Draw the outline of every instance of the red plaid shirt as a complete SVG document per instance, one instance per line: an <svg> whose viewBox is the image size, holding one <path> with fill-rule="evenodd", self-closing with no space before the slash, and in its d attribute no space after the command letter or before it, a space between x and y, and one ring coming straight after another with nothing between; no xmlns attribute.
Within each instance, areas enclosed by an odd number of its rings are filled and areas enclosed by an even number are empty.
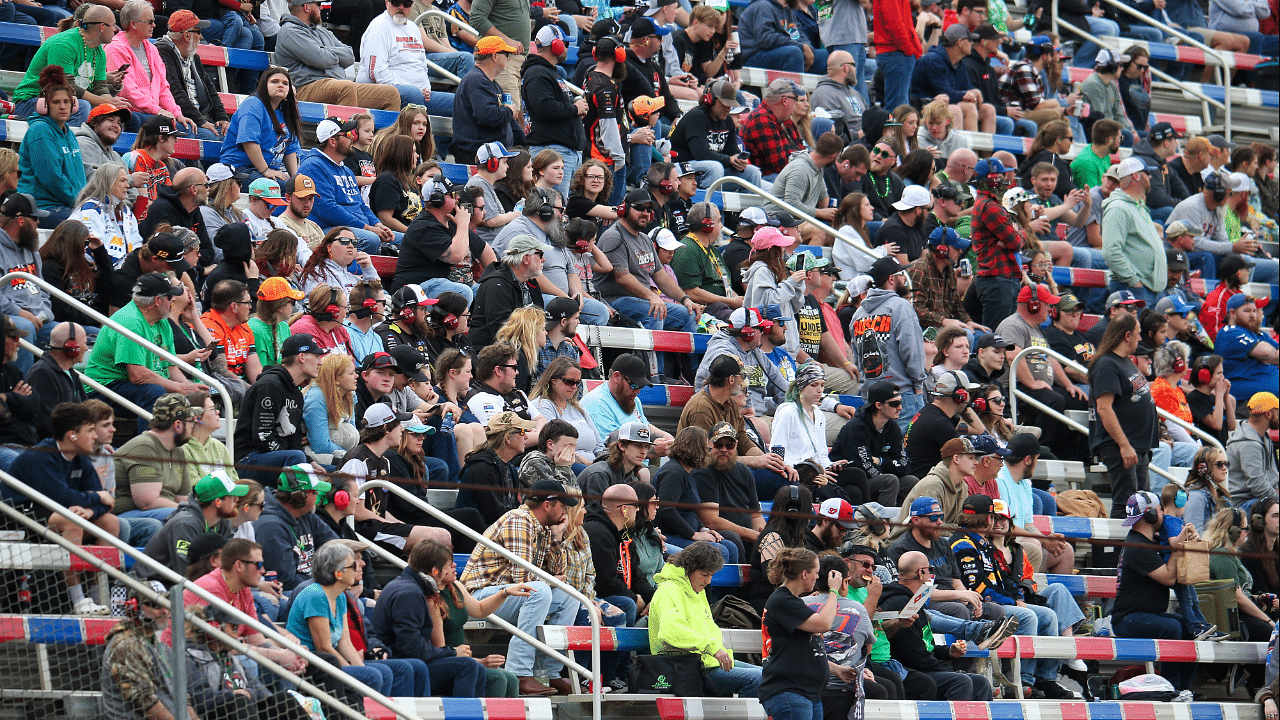
<svg viewBox="0 0 1280 720"><path fill-rule="evenodd" d="M971 235L976 250L979 268L978 276L1020 279L1021 271L1015 255L1023 245L1025 238L1021 228L989 190L979 188L972 216Z"/></svg>
<svg viewBox="0 0 1280 720"><path fill-rule="evenodd" d="M780 122L762 102L756 109L749 114L743 126L741 135L745 149L749 154L752 163L758 167L763 175L777 174L786 166L792 153L804 150L805 146L795 125L790 119Z"/></svg>

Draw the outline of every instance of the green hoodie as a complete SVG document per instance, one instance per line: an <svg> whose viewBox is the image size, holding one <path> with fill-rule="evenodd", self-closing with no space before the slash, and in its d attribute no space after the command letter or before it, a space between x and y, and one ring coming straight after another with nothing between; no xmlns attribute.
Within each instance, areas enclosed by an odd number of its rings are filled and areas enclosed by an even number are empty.
<svg viewBox="0 0 1280 720"><path fill-rule="evenodd" d="M1130 286L1135 279L1152 292L1163 292L1168 282L1164 244L1158 235L1147 206L1118 188L1104 201L1101 227L1104 257L1114 279Z"/></svg>
<svg viewBox="0 0 1280 720"><path fill-rule="evenodd" d="M704 667L710 669L720 666L714 655L724 649L732 661L732 651L725 648L720 628L714 623L709 603L704 592L695 594L685 569L667 563L656 575L657 589L649 606L649 630L651 654L694 653L701 655Z"/></svg>
<svg viewBox="0 0 1280 720"><path fill-rule="evenodd" d="M34 115L28 121L28 126L19 149L19 162L20 176L18 190L32 195L39 208L75 207L75 200L86 182L79 144L70 125L59 126L46 116Z"/></svg>

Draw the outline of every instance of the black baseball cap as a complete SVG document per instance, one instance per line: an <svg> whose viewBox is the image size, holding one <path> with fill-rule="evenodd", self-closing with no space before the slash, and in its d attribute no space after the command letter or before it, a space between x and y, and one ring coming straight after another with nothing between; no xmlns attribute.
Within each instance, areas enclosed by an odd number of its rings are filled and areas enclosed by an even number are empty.
<svg viewBox="0 0 1280 720"><path fill-rule="evenodd" d="M891 276L907 270L908 266L899 264L893 257L883 257L875 262L868 273L871 277L875 285L878 286Z"/></svg>
<svg viewBox="0 0 1280 720"><path fill-rule="evenodd" d="M281 348L281 358L292 357L304 353L319 355L325 355L325 350L321 348L311 335L306 333L293 334L283 342Z"/></svg>
<svg viewBox="0 0 1280 720"><path fill-rule="evenodd" d="M580 503L578 498L567 493L564 487L560 482L550 479L544 479L534 482L527 492L527 498L540 501L556 500L567 506L576 506Z"/></svg>
<svg viewBox="0 0 1280 720"><path fill-rule="evenodd" d="M1016 346L996 333L986 333L978 338L975 350L978 350L989 347L996 347L1000 349L1009 349Z"/></svg>
<svg viewBox="0 0 1280 720"><path fill-rule="evenodd" d="M1005 37L999 30L989 23L981 23L974 32L980 40L1001 39Z"/></svg>
<svg viewBox="0 0 1280 720"><path fill-rule="evenodd" d="M163 296L176 297L182 295L185 291L182 285L174 285L163 273L148 273L139 277L133 288L133 294L143 297L158 297Z"/></svg>
<svg viewBox="0 0 1280 720"><path fill-rule="evenodd" d="M551 299L546 305L544 312L545 317L548 323L557 323L562 320L569 318L580 311L580 306L578 302L570 298L557 296Z"/></svg>
<svg viewBox="0 0 1280 720"><path fill-rule="evenodd" d="M779 227L792 228L800 226L804 222L790 213L786 211L780 211L775 214L774 218Z"/></svg>
<svg viewBox="0 0 1280 720"><path fill-rule="evenodd" d="M5 198L3 203L0 207L0 214L13 218L21 217L42 218L49 216L49 212L40 209L32 196L26 193L12 192Z"/></svg>
<svg viewBox="0 0 1280 720"><path fill-rule="evenodd" d="M142 128L160 135L169 136L179 135L181 132L176 126L173 120L163 115L153 115L147 121L142 124Z"/></svg>
<svg viewBox="0 0 1280 720"><path fill-rule="evenodd" d="M610 372L619 372L632 384L644 387L653 385L653 383L647 368L645 362L635 355L630 353L624 353L617 358L610 368Z"/></svg>
<svg viewBox="0 0 1280 720"><path fill-rule="evenodd" d="M962 513L970 515L986 515L992 513L993 501L990 496L983 494L971 494L965 500L962 507Z"/></svg>
<svg viewBox="0 0 1280 720"><path fill-rule="evenodd" d="M742 366L739 360L731 354L723 354L716 357L711 363L709 367L709 376L715 379L719 379L731 377L742 373Z"/></svg>
<svg viewBox="0 0 1280 720"><path fill-rule="evenodd" d="M164 261L174 272L184 272L190 269L191 265L183 257L185 250L185 243L177 235L172 233L162 232L152 237L147 244L147 248L154 258Z"/></svg>
<svg viewBox="0 0 1280 720"><path fill-rule="evenodd" d="M1037 438L1033 435L1029 433L1020 433L1015 435L1010 439L1005 448L1007 458L1016 462L1026 457L1040 454L1040 444Z"/></svg>
<svg viewBox="0 0 1280 720"><path fill-rule="evenodd" d="M411 346L402 344L394 347L388 351L394 362L394 367L400 372L415 382L428 382L429 378L422 370L428 366L428 360L417 350Z"/></svg>
<svg viewBox="0 0 1280 720"><path fill-rule="evenodd" d="M878 381L868 389L867 404L873 406L877 403L881 403L886 402L896 395L900 394L900 391L896 384L888 381Z"/></svg>

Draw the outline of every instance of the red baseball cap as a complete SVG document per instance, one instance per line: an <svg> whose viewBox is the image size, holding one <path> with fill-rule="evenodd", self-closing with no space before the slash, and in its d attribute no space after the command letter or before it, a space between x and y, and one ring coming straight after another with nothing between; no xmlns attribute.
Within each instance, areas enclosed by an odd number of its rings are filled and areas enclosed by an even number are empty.
<svg viewBox="0 0 1280 720"><path fill-rule="evenodd" d="M1036 284L1038 298L1039 302L1055 305L1060 302L1060 298L1050 292L1047 286L1043 284ZM1023 286L1019 292L1017 299L1017 303L1026 303L1032 301L1032 290L1031 286Z"/></svg>

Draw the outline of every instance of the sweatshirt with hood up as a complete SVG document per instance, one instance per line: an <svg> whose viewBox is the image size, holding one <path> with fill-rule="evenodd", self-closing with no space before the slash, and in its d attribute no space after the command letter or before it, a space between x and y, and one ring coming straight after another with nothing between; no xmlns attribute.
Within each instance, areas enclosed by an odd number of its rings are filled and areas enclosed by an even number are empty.
<svg viewBox="0 0 1280 720"><path fill-rule="evenodd" d="M248 277L245 273L245 263L251 261L253 253L251 231L244 222L226 224L219 229L214 238L214 244L222 250L222 260L207 277L204 284L203 306L208 309L213 307L211 298L214 287L223 280L235 280L246 284L253 298L256 298L261 279Z"/></svg>
<svg viewBox="0 0 1280 720"><path fill-rule="evenodd" d="M917 313L911 303L892 290L873 288L855 313L850 325L851 344L864 376L864 394L877 381L893 382L903 394L922 392L924 387L925 365L922 331Z"/></svg>
<svg viewBox="0 0 1280 720"><path fill-rule="evenodd" d="M761 260L751 264L743 273L744 297L744 307L762 308L775 304L779 306L784 316L791 321L785 324L785 347L792 356L798 355L799 349L798 324L795 320L797 313L804 307L805 287L802 281L798 283L788 277L779 282L767 264Z"/></svg>
<svg viewBox="0 0 1280 720"><path fill-rule="evenodd" d="M192 542L207 532L213 532L227 539L232 538L232 530L228 519L219 519L212 528L206 525L201 505L195 495L191 493L184 504L180 504L166 519L162 527L148 542L144 550L145 554L184 576L188 565L187 551ZM147 576L156 579L163 579L158 572L148 572L144 567Z"/></svg>
<svg viewBox="0 0 1280 720"><path fill-rule="evenodd" d="M902 430L896 421L889 420L877 431L872 416L875 407L867 405L859 409L853 418L842 427L830 452L831 460L847 460L871 477L886 473L903 476L908 474ZM879 464L873 463L873 458L881 459Z"/></svg>
<svg viewBox="0 0 1280 720"><path fill-rule="evenodd" d="M313 560L317 549L328 541L338 539L327 524L313 512L295 518L275 497L273 492L267 492L265 499L266 506L259 520L254 523L256 540L262 547L264 568L269 571L276 571L285 590L294 590L301 582L310 579Z"/></svg>
<svg viewBox="0 0 1280 720"><path fill-rule="evenodd" d="M54 319L50 298L47 292L37 285L16 279L0 287L0 312L10 316L19 315L20 311L26 310L47 323ZM0 229L0 271L6 273L18 271L28 273L37 277L42 277L42 260L38 252L22 247L4 231Z"/></svg>

